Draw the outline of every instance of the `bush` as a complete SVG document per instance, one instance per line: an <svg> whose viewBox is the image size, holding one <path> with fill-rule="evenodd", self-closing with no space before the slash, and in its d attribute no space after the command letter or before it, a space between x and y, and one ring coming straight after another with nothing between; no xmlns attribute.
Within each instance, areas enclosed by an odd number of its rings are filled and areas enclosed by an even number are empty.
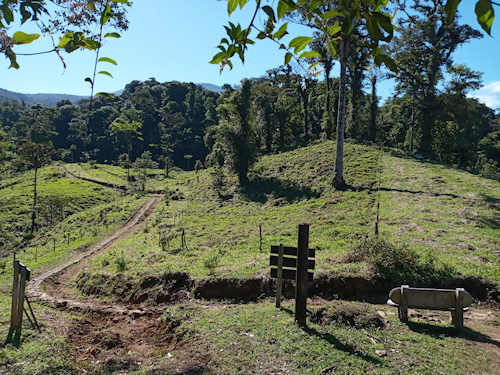
<svg viewBox="0 0 500 375"><path fill-rule="evenodd" d="M494 160L490 159L488 160L483 160L483 161L480 167L480 175L483 177L495 180L500 181L500 168L498 164Z"/></svg>
<svg viewBox="0 0 500 375"><path fill-rule="evenodd" d="M224 188L225 182L225 178L223 168L219 167L217 167L212 170L211 174L212 180L212 184L215 189L220 196Z"/></svg>
<svg viewBox="0 0 500 375"><path fill-rule="evenodd" d="M126 260L122 252L121 254L116 256L115 259L115 263L117 272L122 272L126 270Z"/></svg>
<svg viewBox="0 0 500 375"><path fill-rule="evenodd" d="M356 243L346 256L346 262L354 262L367 261L373 268L375 273L397 284L429 284L453 277L457 273L449 266L445 265L440 262L430 253L424 255L420 255L406 244L398 245L392 243L385 239L379 239L372 237L365 237Z"/></svg>
<svg viewBox="0 0 500 375"><path fill-rule="evenodd" d="M219 265L221 258L225 255L225 251L223 250L219 250L218 252L210 256L204 260L204 265L210 272L212 274L217 266Z"/></svg>

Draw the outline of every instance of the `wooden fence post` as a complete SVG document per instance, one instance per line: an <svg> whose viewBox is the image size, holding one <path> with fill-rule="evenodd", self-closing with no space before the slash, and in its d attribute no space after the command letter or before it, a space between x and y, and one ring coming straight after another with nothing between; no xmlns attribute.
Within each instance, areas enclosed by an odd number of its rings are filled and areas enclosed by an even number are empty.
<svg viewBox="0 0 500 375"><path fill-rule="evenodd" d="M259 228L260 244L260 252L262 252L262 224L259 224Z"/></svg>
<svg viewBox="0 0 500 375"><path fill-rule="evenodd" d="M26 281L28 281L30 277L30 270L15 259L15 254L13 264L14 268L13 285L13 290L11 310L11 318L9 331L6 343L12 343L14 346L19 347L21 338L22 322L24 309L25 291Z"/></svg>
<svg viewBox="0 0 500 375"><path fill-rule="evenodd" d="M308 289L308 255L309 233L309 224L300 224L298 230L298 237L296 281L296 294L295 319L301 327L306 327L306 308Z"/></svg>
<svg viewBox="0 0 500 375"><path fill-rule="evenodd" d="M12 297L11 312L10 326L8 335L6 343L13 343L13 339L16 335L17 329L18 329L17 324L18 303L19 279L20 278L19 271L18 262L15 258L15 253L14 255L13 268L14 268Z"/></svg>
<svg viewBox="0 0 500 375"><path fill-rule="evenodd" d="M14 335L13 344L17 347L19 347L21 339L22 324L23 312L24 308L25 290L25 286L27 278L27 273L25 269L21 268L20 271L20 278L18 294L17 312L16 316L17 318L17 330Z"/></svg>
<svg viewBox="0 0 500 375"><path fill-rule="evenodd" d="M280 244L279 249L278 267L277 272L277 280L276 301L276 307L279 308L281 307L281 302L283 278L283 261L284 249L282 244Z"/></svg>

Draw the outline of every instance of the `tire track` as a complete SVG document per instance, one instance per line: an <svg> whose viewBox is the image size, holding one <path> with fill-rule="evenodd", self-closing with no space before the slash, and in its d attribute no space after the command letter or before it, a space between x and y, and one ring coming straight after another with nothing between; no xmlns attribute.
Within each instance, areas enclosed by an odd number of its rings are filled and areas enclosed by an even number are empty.
<svg viewBox="0 0 500 375"><path fill-rule="evenodd" d="M94 255L109 248L115 241L126 236L151 214L160 201L161 197L156 195L148 199L127 223L112 234L91 247L90 249L78 255L67 262L43 273L34 277L28 285L28 293L30 297L38 302L42 302L57 308L64 308L75 311L79 311L103 313L111 313L135 316L135 317L143 315L148 311L140 310L132 310L124 306L99 304L86 301L80 301L70 298L61 298L43 291L41 287L44 282L52 278L57 278L63 275L69 268Z"/></svg>

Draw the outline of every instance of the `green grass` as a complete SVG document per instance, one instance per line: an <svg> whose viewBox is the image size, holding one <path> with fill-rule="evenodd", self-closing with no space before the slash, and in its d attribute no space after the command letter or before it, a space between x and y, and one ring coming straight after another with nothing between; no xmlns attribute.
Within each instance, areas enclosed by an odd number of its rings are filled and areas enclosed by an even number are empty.
<svg viewBox="0 0 500 375"><path fill-rule="evenodd" d="M126 170L118 166L102 164L98 164L92 165L88 163L67 163L62 166L68 171L79 177L83 177L103 182L125 187L130 187L130 185L127 181L127 174ZM169 187L172 178L173 179L183 172L176 168L172 168L168 179L164 177L164 171L161 169L148 169L148 176L146 187L146 191L161 191ZM129 169L132 177L136 173L133 169Z"/></svg>
<svg viewBox="0 0 500 375"><path fill-rule="evenodd" d="M335 274L372 276L374 271L365 260L347 262L346 257L359 239L373 231L375 217L377 176L380 152L372 147L346 144L346 178L353 188L342 192L331 189L335 147L333 142L325 142L302 149L261 158L250 175L251 183L246 189L237 189L235 176L225 175L225 189L219 193L212 187L211 169L195 172L173 172L172 177L164 180L159 169L147 185L150 190L165 189L173 192L168 204L163 203L146 222L143 230L116 242L108 252L93 258L90 269L94 273L122 274L138 278L146 274L161 274L166 271L185 271L195 278L211 276L249 277L269 274L269 248L271 244L297 245L297 224L311 223L310 246L316 249L317 271ZM189 304L173 306L165 314L165 318L183 321L175 332L179 345L172 351L173 357L190 356L189 347L203 354L201 362L212 373L264 373L286 371L315 374L333 365L338 374L447 373L491 373L492 354L473 344L487 332L487 327L478 332L468 329L458 336L441 324L431 327L424 324L401 325L392 311L387 328L354 327L336 322L321 324L309 322L310 331L297 329L289 312L276 310L269 301L256 304L235 305ZM464 275L484 276L499 282L499 215L500 183L441 166L392 156L386 153L383 160L380 234L391 242L404 243L423 257L430 251L434 257ZM66 261L79 249L104 237L126 221L146 198L139 195L122 196L117 192L92 183L63 177L58 167L46 167L40 173L40 202L56 200L64 206L64 215L53 222L46 221L29 247L18 254L20 259L37 273ZM72 373L75 365L68 356L69 349L61 332L44 331L41 335L26 329L21 350L0 348L0 362L9 364L11 373ZM30 215L32 173L5 178L0 187L0 217L5 232L18 237L26 230ZM10 308L11 258L2 258L0 266L0 335L6 336ZM70 164L73 173L111 183L124 183L126 172L119 167L100 165L95 169L87 165ZM63 319L49 309L36 304L35 309L45 319ZM160 232L172 239L166 251L160 247ZM187 248L181 249L180 233L186 233ZM263 250L259 251L259 224L263 231ZM384 350L386 355L379 355L375 350ZM56 238L56 250L51 239Z"/></svg>
<svg viewBox="0 0 500 375"><path fill-rule="evenodd" d="M40 169L38 177L38 183L37 224L39 229L52 227L69 216L99 204L110 202L119 197L119 193L98 185L75 179L65 178L54 165ZM33 171L21 174L19 183L0 190L0 231L1 235L0 246L0 255L5 255L11 252L11 248L22 239L24 233L28 233L31 225L31 215L33 195Z"/></svg>
<svg viewBox="0 0 500 375"><path fill-rule="evenodd" d="M110 203L100 204L68 217L47 232L39 233L31 246L18 253L17 257L32 270L33 275L38 274L70 259L82 248L98 241L111 233L126 222L144 202L146 197L132 195L120 198ZM40 335L32 329L25 320L21 349L16 349L9 346L0 349L0 363L7 365L11 374L63 374L74 373L75 369L70 349L66 343L64 332L55 332L45 327ZM11 257L0 259L6 269L0 269L0 339L5 340L9 327L12 281ZM66 314L62 314L34 302L33 307L38 318L43 323L47 319L67 319L75 317ZM54 251L52 239L47 241L45 233L56 240L56 247ZM68 233L70 239L68 244L67 237Z"/></svg>
<svg viewBox="0 0 500 375"><path fill-rule="evenodd" d="M385 328L378 328L374 326L354 327L342 320L326 321L319 323L308 322L308 329L302 330L294 323L293 304L285 303L285 310L277 310L270 301L256 304L232 305L180 305L166 309L164 318L171 326L176 320L182 324L174 331L178 349L171 351L172 361L199 356L199 366L205 369L206 373L220 374L279 373L320 374L330 373L339 374L437 374L494 373L493 353L471 344L485 336L479 332L466 328L458 336L448 324L438 323L431 325L415 321L409 325L401 324L397 319L396 311L381 307L387 321ZM359 303L331 302L326 305L340 312L344 310L357 310L362 314L370 313L376 316L376 307Z"/></svg>
<svg viewBox="0 0 500 375"><path fill-rule="evenodd" d="M68 260L83 248L96 242L115 231L119 227L127 222L133 214L145 201L146 197L142 195L132 195L122 196L116 192L91 183L62 177L54 166L41 169L40 178L40 203L55 197L64 205L64 217L42 226L28 246L17 252L17 258L32 270L32 275L36 275ZM8 369L8 373L17 374L65 374L74 372L70 350L67 346L63 332L55 332L45 328L40 334L32 330L26 321L21 349L16 349L9 346L0 349L0 363ZM29 184L30 174L26 173L18 177L19 181L16 185L0 190L0 202L4 203L0 210L0 217L13 225L7 228L25 228L30 206L31 194ZM4 256L0 261L0 339L5 340L9 327L12 280L12 256ZM33 307L37 316L42 322L47 319L64 319L63 315L36 303ZM11 248L7 247L3 253L9 253Z"/></svg>
<svg viewBox="0 0 500 375"><path fill-rule="evenodd" d="M95 259L92 271L114 273L113 258L116 253L123 254L127 264L124 273L133 276L149 273L161 273L166 270L187 272L197 279L209 276L228 277L248 277L268 274L269 248L271 244L297 245L297 224L311 223L310 246L316 249L317 271L328 273L371 276L374 270L365 262L344 262L345 256L360 237L373 233L376 209L378 171L380 152L374 147L346 144L346 179L353 186L349 191L336 191L331 188L335 147L333 142L326 142L293 151L261 158L250 174L251 184L243 190L237 189L235 177L226 175L225 189L220 197L212 186L210 170L182 173L169 182L169 189L179 189L184 196L184 200L170 200L168 206L162 205L147 222L147 230L116 242L110 254L103 254ZM381 236L396 244L405 243L426 259L430 251L437 262L465 275L485 276L496 281L500 280L498 209L500 194L500 183L463 172L414 160L397 158L384 154L381 164L383 168L381 200ZM162 251L159 240L161 231L172 239L166 251ZM184 229L188 248L181 249L181 235ZM259 249L259 224L263 232L263 250ZM475 219L465 218L463 212L474 212ZM110 264L103 269L102 265L106 260ZM399 169L402 164L405 169L404 175ZM457 198L442 194L456 194ZM444 180L438 184L434 182L438 179Z"/></svg>
<svg viewBox="0 0 500 375"><path fill-rule="evenodd" d="M63 334L47 327L43 327L42 332L39 333L31 328L26 321L22 333L22 340L20 348L16 348L10 345L0 349L0 363L5 373L12 374L28 374L32 375L41 374L63 375L77 372L76 371L75 365L68 345ZM71 317L69 314L58 312L40 305L35 305L35 309L38 321L42 323L46 319L67 319ZM10 309L8 312L6 301L7 297L0 297L0 315L2 319L0 326L0 336L1 340L5 340L8 330L8 323L4 318L10 316Z"/></svg>
<svg viewBox="0 0 500 375"><path fill-rule="evenodd" d="M420 252L429 251L441 260L464 274L484 276L493 280L500 281L500 182L483 178L466 172L448 168L438 164L424 163L413 160L384 155L384 170L382 186L385 190L381 194L381 231L392 238L397 238L408 243Z"/></svg>
<svg viewBox="0 0 500 375"><path fill-rule="evenodd" d="M168 206L162 205L147 222L147 230L118 241L109 253L95 258L94 271L102 271L103 259L109 257L109 266L104 270L114 272L113 261L114 253L123 253L127 261L127 273L138 274L144 271L161 272L166 269L185 271L196 277L204 277L209 275L246 277L267 272L269 245L282 243L293 246L297 243L297 225L306 222L311 224L310 246L317 249L318 266L320 271L359 272L362 265L356 264L346 265L337 263L339 255L347 251L353 233L362 233L372 226L374 195L369 191L334 192L330 187L332 168L333 143L328 142L304 149L262 158L255 167L253 182L245 191L236 190L234 178L228 177L226 194L227 200L220 201L211 185L210 170L201 171L198 177L192 172L182 174L175 180L176 186L185 196L184 200L171 200ZM374 182L378 153L374 150L366 147L347 145L347 169L352 171L348 178L368 186ZM170 251L162 252L158 239L162 230L175 236L170 245ZM188 248L179 251L181 230L185 231ZM263 250L259 249L259 224L263 229ZM205 266L215 255L219 260L214 268Z"/></svg>

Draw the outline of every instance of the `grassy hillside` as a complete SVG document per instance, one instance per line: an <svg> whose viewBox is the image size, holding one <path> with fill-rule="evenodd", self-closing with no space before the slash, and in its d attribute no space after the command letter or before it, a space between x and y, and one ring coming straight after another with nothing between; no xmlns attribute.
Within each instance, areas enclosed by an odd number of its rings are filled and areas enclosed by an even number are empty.
<svg viewBox="0 0 500 375"><path fill-rule="evenodd" d="M54 198L62 203L64 215L41 228L29 245L18 251L17 258L31 269L35 275L64 262L73 257L86 247L109 235L129 220L133 214L144 202L147 197L140 195L122 195L114 191L95 184L73 179L64 178L54 166L41 169L40 190L40 199L42 203ZM71 360L70 349L61 333L47 328L47 322L70 318L69 314L59 312L35 303L34 307L37 317L44 327L41 335L26 328L23 332L24 342L21 350L6 348L0 349L0 361L9 367L9 373L29 374L40 373L59 373L64 374L73 372L75 368L70 366ZM0 217L5 225L10 223L9 229L13 238L20 236L27 224L31 199L30 172L11 179L9 188L0 189ZM0 258L0 337L5 338L9 329L12 280L12 257L6 255L13 250L7 245L3 248L4 254ZM3 233L2 240L7 239Z"/></svg>
<svg viewBox="0 0 500 375"><path fill-rule="evenodd" d="M499 235L498 221L500 192L500 183L444 167L380 153L376 148L357 145L346 145L346 178L353 188L342 192L332 190L330 186L333 170L334 142L326 142L290 152L264 157L255 165L249 186L242 190L237 189L234 177L226 176L225 190L219 195L212 186L210 170L180 174L170 184L170 189L180 191L183 199L171 200L150 218L144 231L116 243L111 251L95 259L92 272L116 273L115 260L118 256L125 259L127 266L123 273L134 277L145 273L161 273L165 271L185 271L196 277L216 276L221 277L247 277L268 274L269 248L272 243L295 246L298 223L311 223L310 246L317 250L317 271L332 274L373 275L374 270L364 261L350 261L346 254L355 252L358 239L373 233L376 209L378 169L382 166L380 236L417 250L424 262L432 262L434 267L443 268L443 264L464 275L486 276L494 280L500 280L500 271L498 259ZM163 252L159 239L162 235L172 239ZM259 224L263 232L263 250L259 249ZM181 248L181 232L185 233L187 247Z"/></svg>
<svg viewBox="0 0 500 375"><path fill-rule="evenodd" d="M168 190L165 200L147 220L142 230L116 242L109 250L91 260L90 274L117 274L143 281L145 275L160 275L168 271L186 271L195 278L216 277L249 277L269 274L269 248L271 244L296 245L298 223L311 223L310 246L316 249L317 271L328 274L374 276L376 271L367 259L359 256L364 249L360 240L373 232L376 213L378 177L382 175L380 195L381 237L414 250L426 267L443 268L443 264L464 275L486 276L499 282L499 219L500 183L438 165L397 157L368 146L346 144L346 177L352 188L342 192L330 188L333 170L334 142L326 142L297 150L261 158L252 170L250 186L240 190L234 176L225 175L224 190L217 192L212 185L211 169L196 172L175 172L170 179L160 178L161 171L153 171L152 185ZM466 317L466 329L458 335L447 324L449 313L428 313L413 316L409 325L399 323L396 311L389 307L354 302L310 300L308 307L311 311L306 331L294 325L291 301L284 302L284 309L278 311L269 300L245 304L233 304L191 299L165 308L156 335L169 344L168 351L151 353L146 362L134 361L144 355L133 350L122 354L127 366L120 370L141 374L156 370L160 373L174 373L181 369L198 369L200 373L366 373L370 374L391 373L494 373L498 363L495 337L499 319L489 310ZM65 215L45 227L19 257L35 274L61 263L122 225L146 199L143 195L124 195L96 184L64 177L57 166L42 169L40 189L44 203L53 198L62 199ZM36 304L34 309L45 327L41 334L25 328L22 348L18 350L8 347L0 348L0 360L13 373L78 373L84 368L90 373L106 373L104 362L100 363L91 355L84 361L75 360L74 342L68 338L68 329L76 330L91 317L73 312L61 312ZM4 181L0 187L0 216L21 234L29 221L31 175L27 173ZM0 337L6 337L9 322L11 271L10 258L0 259ZM113 183L125 182L125 171L117 167L99 165L95 168L85 165L65 165L75 174ZM99 335L129 339L109 320L104 331L89 332L89 353L114 351L95 339ZM133 289L119 276L120 288ZM259 224L263 232L262 252L259 243ZM163 250L159 238L171 238ZM181 235L184 230L187 246L181 247Z"/></svg>
<svg viewBox="0 0 500 375"><path fill-rule="evenodd" d="M98 185L75 179L67 178L54 165L40 169L38 177L38 197L37 224L42 231L55 225L72 215L99 204L108 203L120 197L119 193ZM0 231L1 235L0 246L0 255L8 254L13 245L17 244L29 230L31 223L31 213L33 198L33 172L31 171L4 180L0 189Z"/></svg>
<svg viewBox="0 0 500 375"><path fill-rule="evenodd" d="M129 189L133 188L127 181L127 174L126 170L118 166L100 164L78 163L68 163L62 165L62 169L78 177L88 178L93 180L116 185L116 186ZM161 191L168 187L170 180L165 178L163 169L148 169L148 177L146 185L146 191L153 192ZM174 178L182 172L178 168L173 168L169 173L169 178ZM136 173L134 169L130 169L130 174L133 178Z"/></svg>

